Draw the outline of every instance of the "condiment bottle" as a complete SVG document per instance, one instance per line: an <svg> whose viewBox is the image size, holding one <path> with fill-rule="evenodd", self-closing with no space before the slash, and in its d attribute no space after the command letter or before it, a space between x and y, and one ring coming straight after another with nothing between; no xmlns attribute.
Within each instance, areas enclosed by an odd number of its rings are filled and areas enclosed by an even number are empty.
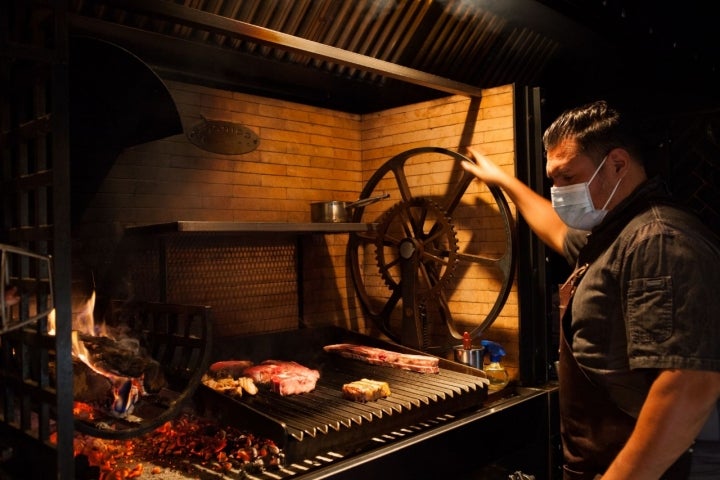
<svg viewBox="0 0 720 480"><path fill-rule="evenodd" d="M472 340L468 332L466 330L463 334L462 343L464 349L469 351L472 347Z"/></svg>
<svg viewBox="0 0 720 480"><path fill-rule="evenodd" d="M502 358L506 353L500 344L487 340L482 340L481 342L486 351L489 353L490 363L483 369L485 372L490 382L489 390L496 391L505 387L509 381L509 376L503 365L501 364Z"/></svg>

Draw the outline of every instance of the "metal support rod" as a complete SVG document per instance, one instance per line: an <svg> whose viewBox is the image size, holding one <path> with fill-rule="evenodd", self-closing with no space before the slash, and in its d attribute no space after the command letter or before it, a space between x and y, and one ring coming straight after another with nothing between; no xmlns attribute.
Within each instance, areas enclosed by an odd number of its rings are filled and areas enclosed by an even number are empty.
<svg viewBox="0 0 720 480"><path fill-rule="evenodd" d="M411 239L404 239L399 246L399 253L401 260L401 276L402 302L402 314L401 343L406 346L417 349L421 349L423 345L423 326L419 316L415 303L415 294L417 280L418 262L417 248Z"/></svg>

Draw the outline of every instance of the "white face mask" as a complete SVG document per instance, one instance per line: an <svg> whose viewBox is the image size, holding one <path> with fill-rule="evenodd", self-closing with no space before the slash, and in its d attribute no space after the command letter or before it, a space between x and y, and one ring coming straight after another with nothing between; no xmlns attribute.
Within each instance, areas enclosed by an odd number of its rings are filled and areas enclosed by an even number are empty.
<svg viewBox="0 0 720 480"><path fill-rule="evenodd" d="M614 195L622 179L618 181L606 202L601 209L595 209L589 190L589 185L593 180L597 174L607 158L607 155L602 161L588 182L559 187L551 187L551 197L552 205L562 220L570 227L583 230L590 230L601 222L607 213L605 209Z"/></svg>

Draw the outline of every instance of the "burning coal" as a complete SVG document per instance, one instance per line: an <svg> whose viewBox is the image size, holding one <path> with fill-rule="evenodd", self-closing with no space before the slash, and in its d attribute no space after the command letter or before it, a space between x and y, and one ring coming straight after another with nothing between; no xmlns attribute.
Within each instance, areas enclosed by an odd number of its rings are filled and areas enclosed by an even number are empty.
<svg viewBox="0 0 720 480"><path fill-rule="evenodd" d="M154 431L131 440L106 440L84 435L77 435L74 442L75 456L85 458L89 467L97 478L108 479L122 479L137 478L144 474L159 475L171 470L197 478L200 473L215 472L231 478L246 478L245 473L277 470L284 465L284 454L273 441L261 438L233 427L225 426L221 427L207 419L200 419L184 412L177 418L164 424Z"/></svg>

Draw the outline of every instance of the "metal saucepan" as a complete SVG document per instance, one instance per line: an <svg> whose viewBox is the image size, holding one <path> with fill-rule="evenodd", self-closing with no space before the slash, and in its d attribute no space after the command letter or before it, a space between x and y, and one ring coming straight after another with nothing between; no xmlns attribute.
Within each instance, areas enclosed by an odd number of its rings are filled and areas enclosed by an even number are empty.
<svg viewBox="0 0 720 480"><path fill-rule="evenodd" d="M454 347L454 357L456 361L479 369L483 369L484 351L484 347L471 348L467 349L460 345Z"/></svg>
<svg viewBox="0 0 720 480"><path fill-rule="evenodd" d="M389 192L379 196L362 199L350 203L343 201L331 201L315 202L311 203L311 220L315 223L339 223L348 222L350 215L350 211L355 208L363 207L389 197Z"/></svg>

